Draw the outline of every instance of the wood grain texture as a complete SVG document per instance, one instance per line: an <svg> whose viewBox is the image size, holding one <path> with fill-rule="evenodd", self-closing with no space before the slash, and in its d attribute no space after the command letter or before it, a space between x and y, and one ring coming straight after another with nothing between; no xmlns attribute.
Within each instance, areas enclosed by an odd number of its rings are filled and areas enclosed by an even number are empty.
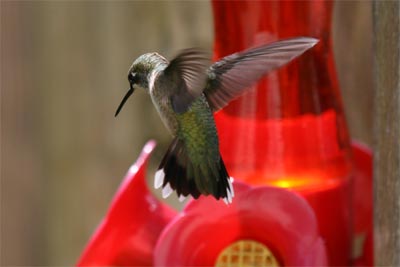
<svg viewBox="0 0 400 267"><path fill-rule="evenodd" d="M374 14L375 62L375 111L374 115L375 139L374 180L374 195L375 261L375 266L400 266L400 151L400 38L400 1L375 1L373 6Z"/></svg>

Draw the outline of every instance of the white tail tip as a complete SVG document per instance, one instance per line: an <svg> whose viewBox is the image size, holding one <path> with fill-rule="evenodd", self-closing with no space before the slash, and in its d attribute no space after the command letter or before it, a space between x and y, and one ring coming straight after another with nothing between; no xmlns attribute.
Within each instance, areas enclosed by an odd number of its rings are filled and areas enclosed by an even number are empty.
<svg viewBox="0 0 400 267"><path fill-rule="evenodd" d="M224 203L228 205L231 204L234 196L233 182L233 178L231 176L228 180L229 188L226 192L227 192L227 197L223 198Z"/></svg>
<svg viewBox="0 0 400 267"><path fill-rule="evenodd" d="M187 197L183 195L180 195L178 199L180 202L184 202L185 201Z"/></svg>
<svg viewBox="0 0 400 267"><path fill-rule="evenodd" d="M172 194L173 190L170 186L168 182L162 190L162 197L165 198L169 197Z"/></svg>
<svg viewBox="0 0 400 267"><path fill-rule="evenodd" d="M162 170L164 169L162 169L158 170L155 174L154 185L155 189L157 189L161 187L163 183L165 175L164 171Z"/></svg>

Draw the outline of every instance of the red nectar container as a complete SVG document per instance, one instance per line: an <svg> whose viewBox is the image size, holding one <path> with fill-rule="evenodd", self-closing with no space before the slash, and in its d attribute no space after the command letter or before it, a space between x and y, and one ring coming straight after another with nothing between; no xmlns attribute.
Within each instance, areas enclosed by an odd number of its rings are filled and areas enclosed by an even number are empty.
<svg viewBox="0 0 400 267"><path fill-rule="evenodd" d="M215 115L220 141L221 154L231 176L254 185L272 185L289 189L300 193L312 207L317 217L321 234L325 241L330 266L348 266L351 261L352 222L351 199L351 181L353 170L351 147L336 76L332 50L331 29L332 10L334 2L330 1L213 1L215 33L214 56L216 60L230 54L255 46L283 39L299 36L313 37L319 39L319 43L314 47L286 66L269 74L244 95L233 101L226 107Z"/></svg>

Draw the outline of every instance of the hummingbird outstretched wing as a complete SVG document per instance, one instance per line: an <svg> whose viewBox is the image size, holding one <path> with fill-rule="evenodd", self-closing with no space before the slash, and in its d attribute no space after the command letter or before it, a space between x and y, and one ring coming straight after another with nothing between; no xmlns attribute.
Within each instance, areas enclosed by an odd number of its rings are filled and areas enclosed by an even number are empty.
<svg viewBox="0 0 400 267"><path fill-rule="evenodd" d="M202 50L194 48L190 48L181 51L169 64L160 77L160 82L166 84L169 91L168 94L170 98L172 106L175 112L182 113L186 111L196 98L197 98L202 94L206 84L207 78L207 70L210 65L210 56Z"/></svg>
<svg viewBox="0 0 400 267"><path fill-rule="evenodd" d="M210 66L208 73L208 79L204 92L211 108L214 112L219 110L226 106L230 101L241 95L252 85L269 72L278 68L284 65L304 52L315 45L318 41L317 39L305 37L299 37L275 42L270 44L253 48L227 56Z"/></svg>

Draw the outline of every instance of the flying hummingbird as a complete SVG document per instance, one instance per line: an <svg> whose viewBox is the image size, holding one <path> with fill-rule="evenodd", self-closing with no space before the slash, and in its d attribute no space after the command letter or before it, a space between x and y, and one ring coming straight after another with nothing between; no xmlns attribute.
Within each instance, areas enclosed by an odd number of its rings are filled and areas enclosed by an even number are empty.
<svg viewBox="0 0 400 267"><path fill-rule="evenodd" d="M210 66L209 56L204 52L198 49L187 49L182 51L170 62L158 53L148 53L141 56L134 61L128 72L128 79L130 88L118 107L115 116L117 116L126 101L135 89L142 89L149 93L153 103L166 127L173 136L173 140L161 162L155 176L154 184L155 188L163 187L162 194L166 199L175 189L180 200L191 194L196 199L201 195L212 195L217 199L222 198L225 202L230 203L234 194L231 179L226 169L219 150L219 142L213 114L225 106L232 100L241 95L252 85L269 72L282 66L315 45L318 41L314 38L300 37L280 41L250 49L227 56Z"/></svg>

